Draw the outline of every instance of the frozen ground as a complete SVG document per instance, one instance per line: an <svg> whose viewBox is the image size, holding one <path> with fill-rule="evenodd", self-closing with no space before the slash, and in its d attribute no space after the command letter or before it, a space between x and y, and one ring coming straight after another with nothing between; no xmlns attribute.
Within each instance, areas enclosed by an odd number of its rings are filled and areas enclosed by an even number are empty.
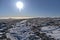
<svg viewBox="0 0 60 40"><path fill-rule="evenodd" d="M41 35L40 36L37 36L36 34L34 34L34 32L31 29L32 24L30 25L30 23L28 23L29 25L28 26L26 25L27 20L23 20L23 21L19 22L16 23L16 25L14 25L14 27L10 29L9 29L9 33L6 34L8 38L10 38L11 40L45 40L41 38ZM46 33L46 36L50 38L55 38L51 40L60 40L60 27L59 26L44 26L44 27L40 27L41 30L39 31L39 33L41 32L41 33ZM45 39L46 40L46 39ZM47 40L48 40L48 39Z"/></svg>
<svg viewBox="0 0 60 40"><path fill-rule="evenodd" d="M31 35L32 35L32 38L35 37L38 39L36 40L41 40L41 39L37 37L39 36L34 35L30 28L30 26L26 26L26 21L28 20L26 20L16 23L16 26L13 28L9 29L10 33L8 33L6 34L8 38L10 38L12 40L34 40L32 39L27 38Z"/></svg>
<svg viewBox="0 0 60 40"><path fill-rule="evenodd" d="M48 35L46 36L52 35L50 36L56 39L56 40L59 39L60 40L60 30L59 26L45 26L47 27L43 27L41 28L42 32L44 32Z"/></svg>

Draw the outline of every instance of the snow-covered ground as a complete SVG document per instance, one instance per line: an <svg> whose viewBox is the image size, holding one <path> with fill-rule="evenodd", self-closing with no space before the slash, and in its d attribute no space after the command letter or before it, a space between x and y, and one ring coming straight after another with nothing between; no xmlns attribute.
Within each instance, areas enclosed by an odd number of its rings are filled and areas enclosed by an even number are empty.
<svg viewBox="0 0 60 40"><path fill-rule="evenodd" d="M11 32L6 34L8 38L10 38L12 40L29 40L28 36L29 37L31 35L35 36L32 31L31 32L30 26L26 26L26 21L28 20L26 20L16 23L15 27L8 30ZM39 40L38 38L37 40ZM37 36L36 35L36 37L37 37Z"/></svg>
<svg viewBox="0 0 60 40"><path fill-rule="evenodd" d="M9 29L9 32L11 32L6 34L8 38L12 39L10 40L34 40L32 39L33 37L37 39L33 39L36 40L41 40L41 38L40 38L36 35L34 33L31 29L31 26L27 26L26 25L27 20L24 20L20 22L17 22L15 26L13 28ZM41 31L42 33L46 33L47 36L50 37L55 38L57 40L59 39L60 40L60 30L59 26L43 26L45 27L41 27ZM32 37L29 39L30 35ZM28 23L29 25L30 25L30 23ZM31 25L32 25L33 24L31 24ZM50 35L51 36L49 36L49 35Z"/></svg>
<svg viewBox="0 0 60 40"><path fill-rule="evenodd" d="M45 26L47 27L43 27L41 28L42 32L46 33L48 37L50 34L51 36L52 37L56 39L56 40L59 39L60 40L60 30L59 26Z"/></svg>

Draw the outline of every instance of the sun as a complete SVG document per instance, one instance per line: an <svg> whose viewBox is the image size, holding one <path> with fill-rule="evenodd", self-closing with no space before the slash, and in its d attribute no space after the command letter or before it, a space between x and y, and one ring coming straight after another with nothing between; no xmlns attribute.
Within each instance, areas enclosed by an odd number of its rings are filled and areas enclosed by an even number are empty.
<svg viewBox="0 0 60 40"><path fill-rule="evenodd" d="M23 2L18 1L16 4L16 5L18 9L22 9L23 7Z"/></svg>

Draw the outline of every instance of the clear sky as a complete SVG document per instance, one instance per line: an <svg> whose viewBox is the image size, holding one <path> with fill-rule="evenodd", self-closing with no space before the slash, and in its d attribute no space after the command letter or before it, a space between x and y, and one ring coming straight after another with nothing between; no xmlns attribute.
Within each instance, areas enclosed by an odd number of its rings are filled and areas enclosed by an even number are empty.
<svg viewBox="0 0 60 40"><path fill-rule="evenodd" d="M60 0L0 0L0 16L45 16L43 17L52 16L60 16ZM20 13L16 6L16 2L18 1L22 1L24 3L24 7L21 11Z"/></svg>

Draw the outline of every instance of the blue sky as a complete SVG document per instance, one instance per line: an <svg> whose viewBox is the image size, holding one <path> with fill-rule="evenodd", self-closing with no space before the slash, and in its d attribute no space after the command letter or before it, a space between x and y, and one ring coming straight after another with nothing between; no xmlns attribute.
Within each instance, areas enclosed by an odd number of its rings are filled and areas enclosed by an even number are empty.
<svg viewBox="0 0 60 40"><path fill-rule="evenodd" d="M53 16L60 16L60 0L0 0L0 16L42 16L47 17L48 16L52 17ZM19 12L16 6L16 2L18 1L22 1L24 4L24 8L20 11L22 12Z"/></svg>

